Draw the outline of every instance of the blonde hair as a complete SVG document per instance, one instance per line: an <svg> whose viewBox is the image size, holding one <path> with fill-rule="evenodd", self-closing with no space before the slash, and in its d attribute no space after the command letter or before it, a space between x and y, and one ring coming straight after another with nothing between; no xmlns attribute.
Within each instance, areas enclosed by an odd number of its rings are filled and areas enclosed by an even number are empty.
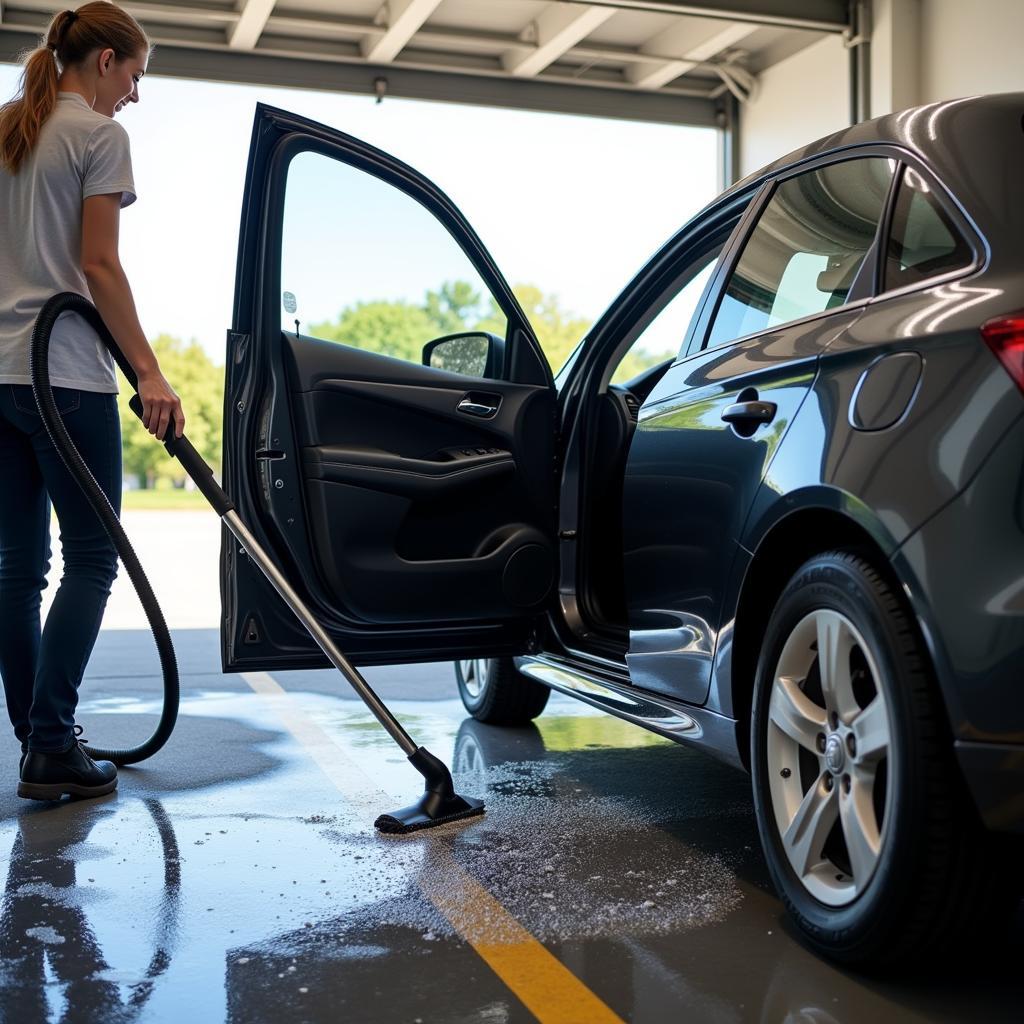
<svg viewBox="0 0 1024 1024"><path fill-rule="evenodd" d="M54 16L40 45L22 57L23 69L18 94L12 100L0 107L0 165L15 175L33 150L43 126L56 106L60 76L58 70L82 64L95 50L112 49L118 62L150 51L150 43L143 29L131 15L107 0L95 0L74 10L65 10Z"/></svg>

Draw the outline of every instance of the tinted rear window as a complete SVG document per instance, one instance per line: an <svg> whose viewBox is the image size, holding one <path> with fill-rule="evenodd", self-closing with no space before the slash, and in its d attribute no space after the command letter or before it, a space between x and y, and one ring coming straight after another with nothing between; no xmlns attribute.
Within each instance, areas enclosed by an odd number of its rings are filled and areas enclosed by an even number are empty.
<svg viewBox="0 0 1024 1024"><path fill-rule="evenodd" d="M942 274L969 266L973 259L972 251L924 179L911 168L907 168L898 189L886 255L884 288L888 290L914 284Z"/></svg>
<svg viewBox="0 0 1024 1024"><path fill-rule="evenodd" d="M865 158L829 165L797 176L779 185L750 235L716 315L708 345L713 346L845 303L865 256L872 246L893 173L893 163L885 158Z"/></svg>

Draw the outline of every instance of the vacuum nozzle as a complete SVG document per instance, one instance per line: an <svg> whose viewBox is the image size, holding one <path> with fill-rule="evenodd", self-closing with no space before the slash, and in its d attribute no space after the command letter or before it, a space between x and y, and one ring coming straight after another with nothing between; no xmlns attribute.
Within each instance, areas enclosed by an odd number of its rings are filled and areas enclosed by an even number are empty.
<svg viewBox="0 0 1024 1024"><path fill-rule="evenodd" d="M410 762L426 779L424 794L416 803L396 811L380 815L374 823L376 829L385 834L403 834L483 814L485 809L483 800L461 796L455 792L451 775L446 765L422 746L407 758Z"/></svg>

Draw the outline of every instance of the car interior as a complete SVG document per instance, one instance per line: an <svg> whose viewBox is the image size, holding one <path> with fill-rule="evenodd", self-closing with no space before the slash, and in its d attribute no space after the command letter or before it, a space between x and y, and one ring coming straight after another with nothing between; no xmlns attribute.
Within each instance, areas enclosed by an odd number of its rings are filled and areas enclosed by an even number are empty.
<svg viewBox="0 0 1024 1024"><path fill-rule="evenodd" d="M471 386L465 376L302 335L282 334L285 365L313 550L318 553L311 571L318 572L329 600L366 622L381 624L422 621L473 619L526 614L547 596L554 573L550 467L552 399L547 387L490 379Z"/></svg>
<svg viewBox="0 0 1024 1024"><path fill-rule="evenodd" d="M623 555L623 487L629 449L642 405L677 358L731 228L732 224L706 253L698 258L668 292L663 305L649 322L629 330L619 341L610 343L603 371L595 376L597 382L588 401L594 440L584 453L585 494L593 497L581 505L579 530L578 597L591 632L591 643L615 657L626 655L629 625ZM671 354L623 381L621 367L628 364L630 354L642 353L648 359L652 335L658 338L656 349L670 349Z"/></svg>
<svg viewBox="0 0 1024 1024"><path fill-rule="evenodd" d="M596 438L589 476L589 493L595 497L585 508L587 551L594 556L582 558L586 573L587 604L602 626L611 630L616 638L625 642L628 625L623 557L623 526L622 509L624 477L630 442L637 425L640 407L674 361L668 358L624 383L609 385L607 391L598 396L596 411Z"/></svg>

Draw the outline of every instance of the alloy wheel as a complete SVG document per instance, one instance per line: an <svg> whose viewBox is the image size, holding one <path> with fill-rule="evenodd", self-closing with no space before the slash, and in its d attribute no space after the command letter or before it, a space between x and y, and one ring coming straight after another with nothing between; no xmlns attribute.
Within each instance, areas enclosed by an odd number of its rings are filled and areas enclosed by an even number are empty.
<svg viewBox="0 0 1024 1024"><path fill-rule="evenodd" d="M479 698L486 683L489 663L488 659L470 659L458 661L458 668L462 678L463 685L469 697L474 700Z"/></svg>
<svg viewBox="0 0 1024 1024"><path fill-rule="evenodd" d="M823 607L805 616L786 639L774 673L768 711L766 757L772 808L782 845L790 865L808 892L822 903L836 907L849 904L865 891L878 863L886 836L886 811L891 805L893 731L876 661L867 643L847 616Z"/></svg>

